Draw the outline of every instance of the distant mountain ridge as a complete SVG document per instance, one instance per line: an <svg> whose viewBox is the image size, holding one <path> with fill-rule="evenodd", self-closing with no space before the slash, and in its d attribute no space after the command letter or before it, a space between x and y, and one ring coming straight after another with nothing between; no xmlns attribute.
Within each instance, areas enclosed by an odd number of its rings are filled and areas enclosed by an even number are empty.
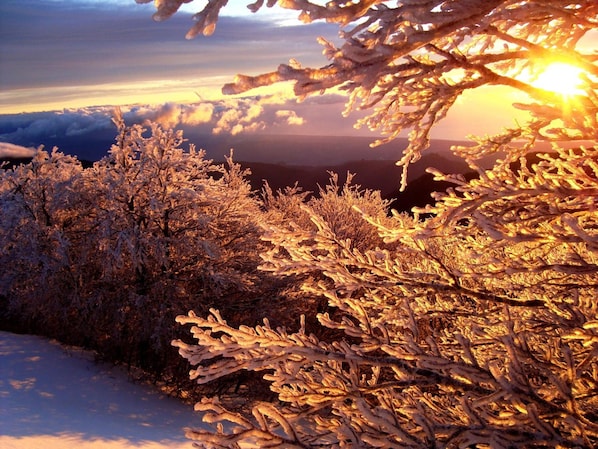
<svg viewBox="0 0 598 449"><path fill-rule="evenodd" d="M324 187L329 183L330 173L338 173L340 186L344 183L348 172L354 174L353 183L364 189L379 190L383 199L391 200L391 208L401 211L410 211L413 206L422 207L433 202L431 194L435 192L442 192L453 185L446 182L433 181L433 175L426 173L426 168L433 167L445 173L463 174L468 180L476 176L462 159L448 152L441 154L433 152L425 152L420 160L408 168L408 185L404 192L399 191L402 168L396 166L395 160L369 160L365 159L343 162L339 164L305 165L296 165L234 160L252 173L247 177L254 191L260 192L266 181L274 192L297 183L303 190L317 195L320 187ZM7 168L22 163L29 163L29 158L7 160ZM539 159L535 153L530 153L527 158L530 164L537 163ZM94 161L80 160L85 168L91 166ZM518 169L518 163L513 163L513 169Z"/></svg>
<svg viewBox="0 0 598 449"><path fill-rule="evenodd" d="M297 166L273 164L258 162L238 162L242 167L250 169L251 173L248 178L254 190L262 190L265 180L274 191L297 184L307 191L317 194L319 186L323 187L328 184L330 176L329 171L339 174L339 183L345 183L347 171L355 175L353 183L364 189L379 190L384 199L392 200L392 208L403 211L408 211L414 206L424 206L432 201L431 193L435 191L444 191L450 185L446 183L433 182L433 175L425 173L427 168L433 167L445 172L467 174L470 170L466 163L454 156L430 153L424 155L418 162L409 167L408 176L408 185L405 192L399 192L402 168L396 166L395 160L367 160L351 161L336 165L308 166Z"/></svg>
<svg viewBox="0 0 598 449"><path fill-rule="evenodd" d="M264 162L236 161L242 166L251 170L250 180L254 187L259 187L265 179L274 190L292 185L296 182L306 190L314 191L318 185L322 186L327 185L330 171L339 174L340 180L344 182L347 172L355 174L354 183L365 189L380 190L383 196L389 195L399 187L402 168L396 166L395 160L359 160L342 163L337 165L333 164L314 166L306 166L263 163ZM469 168L463 161L432 153L423 156L421 160L409 167L408 174L408 182L411 182L425 174L425 170L430 166L451 173L465 173Z"/></svg>
<svg viewBox="0 0 598 449"><path fill-rule="evenodd" d="M390 143L371 149L370 144L374 141L374 137L346 136L252 134L222 137L212 136L194 136L192 131L185 130L185 135L191 143L195 143L197 147L205 149L208 157L218 161L224 160L224 156L229 154L230 149L234 149L234 159L242 161L269 163L281 165L312 166L328 166L364 160L373 161L397 161L409 142L404 138L399 138ZM464 142L435 139L431 141L431 145L427 152L442 154L451 154L450 147Z"/></svg>
<svg viewBox="0 0 598 449"><path fill-rule="evenodd" d="M261 191L266 180L274 191L297 184L307 191L317 194L320 188L328 184L331 172L339 174L339 183L345 183L347 171L355 175L353 182L364 189L379 190L383 198L393 200L393 208L408 211L413 205L422 206L432 201L431 192L445 190L447 185L431 181L433 177L424 171L430 166L448 173L466 173L468 168L464 161L450 153L450 147L462 142L435 140L417 163L410 165L408 172L408 189L404 192L399 192L402 168L395 165L407 143L405 139L400 139L390 144L374 149L368 147L372 139L364 137L262 135L229 136L225 138L214 136L201 136L185 131L189 143L202 141L203 145L195 144L200 148L206 148L206 156L219 162L234 149L234 161L251 170L249 180L254 190ZM76 155L86 167L107 154L107 149L112 143L104 142L104 155L92 152L64 151L62 145L57 145L62 152ZM97 154L95 158L83 157L91 154ZM96 135L96 144L102 140ZM28 162L25 158L16 163Z"/></svg>
<svg viewBox="0 0 598 449"><path fill-rule="evenodd" d="M388 144L373 148L369 147L376 137L266 134L244 134L234 135L205 133L193 127L183 127L184 136L188 144L193 144L199 149L205 149L207 158L222 162L233 148L235 160L279 164L309 166L336 165L357 160L397 160L408 143L406 138L399 138ZM115 131L111 129L96 129L96 130L76 135L56 134L39 137L35 140L23 137L10 142L17 145L36 148L43 144L47 151L56 146L63 153L77 156L81 160L96 161L107 155L108 151L115 140ZM450 146L462 142L434 139L428 152L443 154L450 154Z"/></svg>

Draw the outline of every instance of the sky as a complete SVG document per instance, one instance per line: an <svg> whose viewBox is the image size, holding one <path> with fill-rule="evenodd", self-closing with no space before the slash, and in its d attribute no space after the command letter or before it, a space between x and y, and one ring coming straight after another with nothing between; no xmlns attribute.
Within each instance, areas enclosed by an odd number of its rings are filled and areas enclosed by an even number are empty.
<svg viewBox="0 0 598 449"><path fill-rule="evenodd" d="M187 102L196 101L200 97L210 99L221 97L220 87L238 72L260 73L274 69L279 63L288 61L290 52L309 63L324 62L314 36L332 31L331 27L319 25L290 27L281 25L285 17L268 10L255 16L239 6L245 2L236 2L224 11L234 16L222 19L215 34L208 38L201 36L192 40L185 40L185 33L193 23L190 12L180 12L167 21L155 22L151 17L155 10L152 4L137 4L132 0L3 0L0 5L0 81L2 88L0 96L0 113L28 112L109 104L156 103L168 101Z"/></svg>
<svg viewBox="0 0 598 449"><path fill-rule="evenodd" d="M192 25L192 12L202 5L196 1L166 21L158 22L152 20L154 4L137 4L132 0L1 0L0 8L0 155L15 154L14 144L33 148L45 143L44 136L81 136L95 130L114 130L110 120L115 106L120 106L131 120L151 119L167 126L189 125L204 128L214 135L253 132L346 135L354 134L353 121L344 119L341 115L346 99L338 94L312 98L301 104L293 97L290 84L259 89L247 95L223 96L220 89L238 73L255 75L273 70L280 64L296 58L306 65L320 66L326 63L316 39L319 35L335 40L339 29L323 23L300 25L294 12L265 8L257 14L250 14L244 1L229 2L212 36L187 40L184 35Z"/></svg>
<svg viewBox="0 0 598 449"><path fill-rule="evenodd" d="M373 142L379 136L364 129L354 130L353 123L361 116L358 112L342 118L346 98L335 93L311 97L300 103L292 95L290 85L263 88L240 96L223 96L220 88L238 73L254 75L271 71L292 57L306 66L321 66L327 64L316 38L321 35L330 40L338 39L337 26L323 23L301 24L295 19L297 12L265 8L253 15L245 8L249 1L237 0L229 2L212 36L187 40L184 36L192 24L192 13L204 4L199 0L192 2L168 20L157 22L152 20L154 4L136 4L134 0L0 0L0 155L16 149L8 144L34 147L43 143L44 136L58 135L73 136L110 128L112 111L118 104L131 119L151 119L168 126L201 126L214 135L255 133L355 136L371 136ZM511 92L483 89L473 95L465 95L433 132L433 138L463 140L471 133L493 133L514 124Z"/></svg>

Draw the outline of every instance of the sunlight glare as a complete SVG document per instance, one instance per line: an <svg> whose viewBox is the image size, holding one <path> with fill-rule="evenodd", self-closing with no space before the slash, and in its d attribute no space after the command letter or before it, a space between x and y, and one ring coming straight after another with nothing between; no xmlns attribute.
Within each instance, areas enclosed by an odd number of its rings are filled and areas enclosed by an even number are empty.
<svg viewBox="0 0 598 449"><path fill-rule="evenodd" d="M573 65L561 62L555 62L550 64L541 72L537 78L532 84L536 87L563 95L570 96L583 94L581 87L581 75L582 71L580 68Z"/></svg>

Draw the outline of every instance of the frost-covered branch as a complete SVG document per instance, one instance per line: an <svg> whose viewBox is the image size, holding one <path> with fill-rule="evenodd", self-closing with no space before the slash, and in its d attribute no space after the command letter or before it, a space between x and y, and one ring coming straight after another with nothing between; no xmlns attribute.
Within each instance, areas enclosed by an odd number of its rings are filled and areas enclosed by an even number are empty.
<svg viewBox="0 0 598 449"><path fill-rule="evenodd" d="M197 344L175 343L193 366L192 377L204 383L244 369L262 372L279 400L278 404L255 404L251 417L230 412L212 399L198 404L209 422L225 424L214 431L190 432L190 436L208 447L253 443L278 447L590 447L598 445L598 374L597 276L598 260L598 175L596 141L598 125L597 57L584 46L598 25L598 5L595 1L481 0L329 1L285 0L253 3L251 11L275 4L298 11L303 21L325 20L340 25L341 45L320 39L329 64L320 68L307 68L294 61L262 76L241 75L223 89L232 94L281 81L294 81L298 97L338 88L350 94L347 110L366 109L372 113L358 123L381 133L380 144L409 131L409 143L399 163L406 167L417 160L428 145L431 131L464 93L489 85L503 85L528 96L514 107L528 111L530 120L494 135L473 138L474 146L454 148L476 173L472 179L431 169L437 180L452 182L455 187L435 195L435 203L406 215L387 216L377 195L339 186L335 177L317 202L293 189L275 194L266 188L262 270L289 281L289 296L318 304L316 333L308 333L305 323L294 333L265 324L253 327L229 325L215 310L205 319L193 314L178 320L191 325ZM535 87L533 79L553 60L573 64L583 71L578 91L570 97ZM226 2L208 1L190 35L213 32L218 13ZM537 155L537 163L528 155L538 141L567 142L571 149L556 143L550 154ZM181 2L157 2L160 19L171 14ZM483 168L480 159L492 155L492 168Z"/></svg>
<svg viewBox="0 0 598 449"><path fill-rule="evenodd" d="M391 245L362 251L330 229L329 222L311 207L301 207L310 216L312 227L287 222L266 228L265 238L273 247L264 254L263 268L279 275L299 277L305 295L324 297L329 309L317 316L321 326L341 333L324 340L306 332L304 325L295 333L269 327L268 321L257 327L231 327L215 310L207 319L191 314L178 320L191 325L196 344L174 343L194 367L192 376L203 383L243 369L261 371L282 404L276 411L284 417L264 426L254 411L255 420L245 418L243 426L222 428L220 433L192 432L190 436L208 447L230 441L252 443L257 436L278 448L290 443L302 447L355 445L428 447L430 440L441 446L456 444L490 444L497 447L557 445L591 447L598 436L598 428L592 421L596 408L591 393L598 385L591 360L598 348L592 317L597 311L592 299L597 292L592 269L568 275L556 269L553 261L581 257L595 265L596 251L577 248L575 254L543 252L542 246L499 245L473 223L449 226L453 230L462 228L462 234L434 234L434 220L418 224L403 216L391 222L373 213L370 222L384 232ZM513 264L547 257L545 271L519 271L508 268ZM215 421L240 420L241 416L222 412ZM221 407L208 400L198 407L206 412Z"/></svg>
<svg viewBox="0 0 598 449"><path fill-rule="evenodd" d="M598 11L594 1L546 3L542 1L486 0L452 1L439 0L427 1L411 0L399 2L362 0L357 2L333 1L323 4L307 1L269 1L267 7L276 5L299 12L299 18L306 22L321 20L339 24L343 44L339 47L322 39L323 53L331 62L320 68L302 67L299 63L281 64L276 71L254 76L240 75L223 89L227 93L237 93L282 81L295 81L295 93L301 97L335 88L346 90L350 95L346 113L354 109L373 110L372 114L357 123L384 135L375 144L387 142L409 129L409 143L399 163L405 167L419 159L421 151L428 148L431 128L444 118L457 99L466 91L489 85L505 85L527 94L532 101L543 105L526 105L534 117L527 127L531 132L516 137L531 140L555 137L579 140L595 138L598 102L594 93L598 74L597 59L578 44L597 26ZM585 74L585 82L579 95L573 100L534 86L520 77L522 72L539 73L549 61L565 62L578 66ZM227 2L210 1L196 16L197 23L188 34L212 33L219 13ZM159 20L169 17L183 2L179 0L157 2ZM258 1L248 7L254 12L262 8L264 2ZM568 110L569 118L563 123L559 122L564 108ZM490 150L489 146L478 148L480 158Z"/></svg>

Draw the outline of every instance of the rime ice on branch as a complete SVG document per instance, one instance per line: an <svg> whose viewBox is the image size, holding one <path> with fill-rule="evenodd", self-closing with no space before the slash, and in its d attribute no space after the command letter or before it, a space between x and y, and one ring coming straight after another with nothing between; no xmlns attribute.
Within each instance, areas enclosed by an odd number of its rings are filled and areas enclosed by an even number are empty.
<svg viewBox="0 0 598 449"><path fill-rule="evenodd" d="M529 95L529 104L515 106L531 111L530 122L507 129L498 135L475 138L475 146L455 149L478 175L474 180L433 171L437 179L452 181L456 187L436 196L436 203L409 216L396 214L392 219L367 209L361 196L344 196L349 209L362 211L362 216L345 214L342 209L299 205L281 193L276 203L282 217L301 217L296 207L310 219L273 221L264 226L268 250L262 254L264 271L297 280L305 297L325 300L327 305L317 317L323 336L309 334L303 322L295 332L273 328L266 319L262 326L231 327L215 309L206 319L191 313L178 321L190 325L198 344L174 343L193 366L192 376L201 383L244 369L263 372L280 404L256 404L250 417L230 412L214 399L205 399L196 406L210 423L232 423L213 432L189 431L189 436L207 447L237 447L238 443L278 447L393 447L592 448L598 446L598 235L597 58L591 50L582 51L580 43L598 28L598 3L590 0L571 2L472 0L342 1L316 2L293 0L267 3L298 10L303 21L324 20L339 24L344 42L340 47L323 41L330 64L315 70L292 62L266 75L241 76L224 90L236 92L282 80L295 80L295 92L300 96L339 87L351 93L348 108L372 109L372 114L360 123L380 132L384 143L410 128L410 144L400 162L406 167L427 147L430 131L445 115L463 92L487 85L505 85ZM538 73L550 61L565 61L583 70L581 93L568 97L535 87L520 77L523 71ZM215 15L227 2L211 0L198 17L193 33L214 31ZM571 143L572 150L555 144L553 152L533 159L526 154L537 140ZM350 228L362 228L362 218L377 229L380 239L355 240ZM481 169L478 159L492 153L497 160L490 170ZM157 2L166 14L175 2ZM265 3L257 0L250 9L259 10Z"/></svg>
<svg viewBox="0 0 598 449"><path fill-rule="evenodd" d="M466 91L487 85L504 85L528 94L531 103L520 107L530 110L533 117L529 124L515 130L507 130L499 136L480 138L474 150L467 153L469 159L478 158L496 150L496 142L501 142L501 148L515 140L592 140L596 137L598 102L593 92L598 74L595 56L579 49L579 44L598 22L598 5L592 0L569 2L475 0L461 1L435 0L431 1L409 0L399 2L377 1L330 1L325 3L296 0L267 2L268 8L277 3L280 7L299 11L299 18L305 22L323 20L340 24L343 43L340 47L320 39L330 64L320 68L303 68L296 63L282 64L273 72L255 76L240 75L223 90L228 93L238 93L261 86L289 80L295 81L295 92L300 97L338 87L351 94L346 113L353 109L374 110L370 116L359 121L357 126L366 126L384 136L374 144L386 143L408 129L410 143L399 163L405 167L419 158L420 152L428 146L431 128L446 115L457 99ZM540 72L551 61L564 61L580 67L585 74L582 95L566 104L562 96L538 88L520 78L522 71ZM195 17L196 22L186 37L214 33L218 15L228 2L220 0L211 0ZM186 0L156 1L158 11L154 17L161 20L171 16ZM254 12L265 6L262 0L248 6ZM564 107L569 113L565 116L561 113ZM144 4L150 0L136 0Z"/></svg>

